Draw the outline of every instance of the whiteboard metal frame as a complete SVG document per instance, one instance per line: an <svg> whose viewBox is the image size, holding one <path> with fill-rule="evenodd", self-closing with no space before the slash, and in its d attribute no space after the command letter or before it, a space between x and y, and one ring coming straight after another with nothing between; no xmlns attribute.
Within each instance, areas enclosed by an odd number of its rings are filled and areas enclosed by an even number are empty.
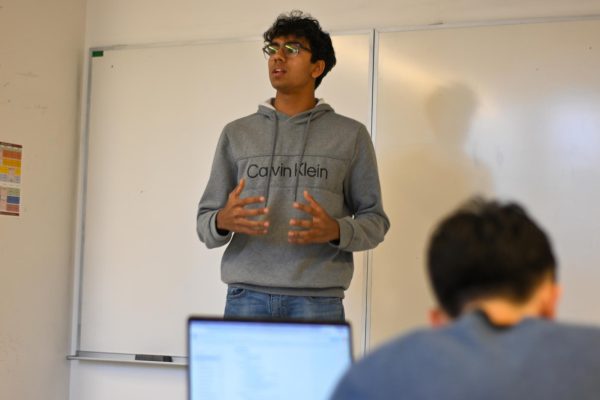
<svg viewBox="0 0 600 400"><path fill-rule="evenodd" d="M188 357L171 356L173 361L169 362L163 361L152 361L136 360L136 354L100 352L84 351L78 351L76 355L67 356L67 360L88 361L98 362L117 363L140 364L158 366L181 367L187 367L188 363Z"/></svg>
<svg viewBox="0 0 600 400"><path fill-rule="evenodd" d="M600 19L600 14L591 14L593 15L551 17L529 18L516 19L496 20L472 21L447 23L441 22L424 25L410 25L403 27L395 27L376 29L377 34L387 33L436 30L443 29L454 29L467 28L486 27L497 26L526 25L565 22L591 21Z"/></svg>
<svg viewBox="0 0 600 400"><path fill-rule="evenodd" d="M376 30L372 30L370 34L370 60L369 73L370 109L368 118L370 123L369 130L373 144L376 145L376 119L377 87L377 65L379 49L379 35ZM365 277L363 281L363 298L364 302L363 317L363 333L362 354L366 355L370 348L371 314L372 292L373 250L367 250L364 255Z"/></svg>
<svg viewBox="0 0 600 400"><path fill-rule="evenodd" d="M75 226L74 266L72 304L72 319L70 349L71 354L77 354L80 348L81 328L82 293L83 281L83 258L85 223L85 210L87 186L88 143L90 118L91 98L92 50L90 49L85 59L86 71L85 83L82 95L85 102L82 108L83 116L83 121L79 138L78 178L77 203L77 212Z"/></svg>

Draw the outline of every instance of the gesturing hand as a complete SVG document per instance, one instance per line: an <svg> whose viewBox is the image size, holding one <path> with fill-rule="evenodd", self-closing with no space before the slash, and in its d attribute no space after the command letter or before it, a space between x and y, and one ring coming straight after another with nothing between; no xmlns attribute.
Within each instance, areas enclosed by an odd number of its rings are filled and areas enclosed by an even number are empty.
<svg viewBox="0 0 600 400"><path fill-rule="evenodd" d="M288 233L288 241L291 243L301 244L320 243L325 243L339 239L339 225L337 221L331 217L307 191L304 191L304 198L308 201L308 205L295 202L292 206L310 215L310 219L291 219L289 223L290 226L305 228L300 230L290 230Z"/></svg>
<svg viewBox="0 0 600 400"><path fill-rule="evenodd" d="M252 235L262 235L268 232L269 221L258 221L248 218L256 216L268 214L268 208L261 208L247 209L246 206L257 203L263 203L266 199L262 196L239 198L245 186L245 179L241 179L239 183L229 195L225 206L217 213L216 220L216 225L219 230L224 230L238 233L242 233Z"/></svg>

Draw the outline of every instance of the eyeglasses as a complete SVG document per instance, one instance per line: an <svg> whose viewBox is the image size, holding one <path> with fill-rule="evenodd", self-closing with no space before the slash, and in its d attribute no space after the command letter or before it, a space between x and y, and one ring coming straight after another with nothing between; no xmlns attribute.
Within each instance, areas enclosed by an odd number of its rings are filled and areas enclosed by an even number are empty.
<svg viewBox="0 0 600 400"><path fill-rule="evenodd" d="M297 56L301 49L310 52L312 51L309 48L305 47L299 42L286 42L282 44L274 43L267 43L262 49L264 55L267 59L274 55L282 48L285 56L288 57L293 57Z"/></svg>

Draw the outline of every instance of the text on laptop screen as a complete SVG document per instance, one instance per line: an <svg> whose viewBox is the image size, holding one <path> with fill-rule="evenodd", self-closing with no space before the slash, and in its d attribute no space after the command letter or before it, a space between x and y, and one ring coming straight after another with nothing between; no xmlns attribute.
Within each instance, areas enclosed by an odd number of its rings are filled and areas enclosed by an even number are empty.
<svg viewBox="0 0 600 400"><path fill-rule="evenodd" d="M312 400L327 399L343 373L351 362L350 337L350 326L345 324L240 321L200 319L189 319L189 371L188 375L190 400L221 399L258 399L262 400L277 399L293 399Z"/></svg>

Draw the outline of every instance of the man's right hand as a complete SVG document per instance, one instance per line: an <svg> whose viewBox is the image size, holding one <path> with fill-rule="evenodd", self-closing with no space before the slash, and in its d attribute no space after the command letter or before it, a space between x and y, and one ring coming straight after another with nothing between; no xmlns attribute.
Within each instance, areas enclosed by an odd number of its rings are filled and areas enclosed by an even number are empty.
<svg viewBox="0 0 600 400"><path fill-rule="evenodd" d="M268 207L261 208L247 209L246 206L252 204L265 202L264 196L240 198L242 192L245 184L245 180L241 179L233 191L229 194L227 202L223 208L219 210L216 216L216 225L219 230L252 235L263 235L268 232L269 221L258 221L248 218L268 214Z"/></svg>

